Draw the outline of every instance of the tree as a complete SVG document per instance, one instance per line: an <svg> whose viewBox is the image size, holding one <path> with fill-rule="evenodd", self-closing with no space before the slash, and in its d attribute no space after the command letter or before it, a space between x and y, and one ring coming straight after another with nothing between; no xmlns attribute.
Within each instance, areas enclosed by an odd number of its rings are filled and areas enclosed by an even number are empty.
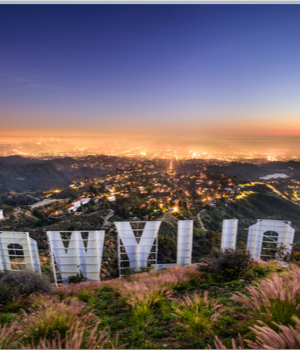
<svg viewBox="0 0 300 350"><path fill-rule="evenodd" d="M45 213L41 210L37 209L39 208L34 208L32 212L33 215L37 218L42 220L46 219L46 217Z"/></svg>
<svg viewBox="0 0 300 350"><path fill-rule="evenodd" d="M4 213L5 217L7 215L10 215L14 213L14 208L12 206L3 204L4 205L0 205L0 209L2 209Z"/></svg>
<svg viewBox="0 0 300 350"><path fill-rule="evenodd" d="M90 185L89 189L91 193L95 195L95 196L99 196L100 194L100 193L97 187Z"/></svg>

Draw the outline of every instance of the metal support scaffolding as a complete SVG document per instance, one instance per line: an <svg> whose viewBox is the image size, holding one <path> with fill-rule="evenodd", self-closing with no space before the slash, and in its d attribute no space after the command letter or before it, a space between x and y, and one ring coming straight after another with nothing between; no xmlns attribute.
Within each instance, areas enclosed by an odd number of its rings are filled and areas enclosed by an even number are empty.
<svg viewBox="0 0 300 350"><path fill-rule="evenodd" d="M124 270L132 269L137 271L144 267L149 267L153 264L157 264L158 240L158 232L161 222L159 221L135 221L133 222L114 222L118 232L118 247L119 275L120 277L124 276L123 271Z"/></svg>
<svg viewBox="0 0 300 350"><path fill-rule="evenodd" d="M47 235L51 258L53 273L56 286L58 281L65 283L67 283L69 277L82 274L87 280L93 280L100 281L100 277L105 231L48 231ZM87 238L83 238L83 234L87 235ZM60 275L59 279L56 275Z"/></svg>
<svg viewBox="0 0 300 350"><path fill-rule="evenodd" d="M25 268L29 268L35 271L41 272L39 256L37 242L30 237L28 232L14 232L2 231L0 234L0 271L9 271L24 270Z"/></svg>
<svg viewBox="0 0 300 350"><path fill-rule="evenodd" d="M247 249L250 253L252 258L257 259L265 258L264 259L275 257L269 252L276 250L277 244L284 244L288 252L291 252L292 248L291 244L293 244L295 231L291 226L291 222L287 221L275 220L263 220L259 219L257 223L249 227L248 236Z"/></svg>

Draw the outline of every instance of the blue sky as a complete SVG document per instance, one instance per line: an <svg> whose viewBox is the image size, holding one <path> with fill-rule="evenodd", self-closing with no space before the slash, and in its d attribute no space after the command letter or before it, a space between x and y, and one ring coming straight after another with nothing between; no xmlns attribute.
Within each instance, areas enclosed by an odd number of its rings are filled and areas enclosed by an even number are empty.
<svg viewBox="0 0 300 350"><path fill-rule="evenodd" d="M87 5L6 5L0 4L0 116L3 121L1 135L67 135L98 136L127 133L143 133L149 135L168 133L177 137L183 132L192 136L204 134L261 135L298 135L300 131L300 5Z"/></svg>

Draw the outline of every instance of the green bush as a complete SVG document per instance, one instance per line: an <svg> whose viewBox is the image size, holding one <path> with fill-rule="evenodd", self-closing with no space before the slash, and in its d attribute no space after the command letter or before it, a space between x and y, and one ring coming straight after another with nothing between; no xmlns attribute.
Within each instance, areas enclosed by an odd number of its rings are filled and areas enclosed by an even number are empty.
<svg viewBox="0 0 300 350"><path fill-rule="evenodd" d="M73 276L69 276L68 281L68 283L79 283L83 281L85 281L85 279L82 274L77 273L79 274Z"/></svg>
<svg viewBox="0 0 300 350"><path fill-rule="evenodd" d="M274 272L280 272L284 270L282 268L276 261L272 260L267 261L269 262L259 261L255 261L252 267L247 271L243 277L243 278L248 279L258 278L263 277L267 277L271 276Z"/></svg>
<svg viewBox="0 0 300 350"><path fill-rule="evenodd" d="M226 249L223 251L214 249L212 253L211 257L204 259L199 266L199 270L205 272L216 274L219 279L225 282L239 279L243 275L254 265L254 260L250 257L250 253L243 249L239 249L235 250L231 249Z"/></svg>
<svg viewBox="0 0 300 350"><path fill-rule="evenodd" d="M51 291L51 285L48 277L42 274L33 271L28 269L29 270L15 271L11 271L4 275L0 280L0 302L7 302L18 296L27 296L33 293L46 293Z"/></svg>

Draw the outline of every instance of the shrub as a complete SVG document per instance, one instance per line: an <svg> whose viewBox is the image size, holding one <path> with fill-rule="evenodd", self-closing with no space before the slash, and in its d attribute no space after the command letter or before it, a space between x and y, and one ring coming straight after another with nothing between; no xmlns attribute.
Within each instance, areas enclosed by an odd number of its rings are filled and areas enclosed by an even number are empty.
<svg viewBox="0 0 300 350"><path fill-rule="evenodd" d="M209 272L215 273L220 276L223 281L230 281L238 279L253 266L254 260L250 257L250 253L242 249L232 250L234 249L225 249L224 251L218 250L214 250L213 255L207 259L203 260L199 267L199 270Z"/></svg>
<svg viewBox="0 0 300 350"><path fill-rule="evenodd" d="M299 265L300 263L300 252L298 251L293 251L291 255L290 262L292 262Z"/></svg>
<svg viewBox="0 0 300 350"><path fill-rule="evenodd" d="M275 328L274 323L286 325L296 325L292 318L295 316L300 317L300 268L294 265L290 265L289 269L280 275L276 273L271 277L266 280L261 281L257 286L248 286L246 289L249 295L238 293L233 299L243 304L248 310L248 315L255 319L263 322L272 328Z"/></svg>
<svg viewBox="0 0 300 350"><path fill-rule="evenodd" d="M0 303L2 303L2 304L11 300L15 297L20 295L18 288L18 287L11 284L6 283L2 283L1 279L0 282Z"/></svg>
<svg viewBox="0 0 300 350"><path fill-rule="evenodd" d="M51 285L49 280L47 276L31 270L27 269L22 271L11 271L6 274L1 278L0 283L0 301L5 302L11 300L15 297L22 295L27 296L33 293L45 293L51 291Z"/></svg>
<svg viewBox="0 0 300 350"><path fill-rule="evenodd" d="M70 276L69 275L68 282L69 283L79 283L84 281L85 279L82 274L76 274L78 275Z"/></svg>
<svg viewBox="0 0 300 350"><path fill-rule="evenodd" d="M266 277L270 276L275 272L279 272L283 270L281 266L274 260L270 260L266 262L261 260L254 260L253 265L245 274L243 277L246 279L250 279L262 277Z"/></svg>

